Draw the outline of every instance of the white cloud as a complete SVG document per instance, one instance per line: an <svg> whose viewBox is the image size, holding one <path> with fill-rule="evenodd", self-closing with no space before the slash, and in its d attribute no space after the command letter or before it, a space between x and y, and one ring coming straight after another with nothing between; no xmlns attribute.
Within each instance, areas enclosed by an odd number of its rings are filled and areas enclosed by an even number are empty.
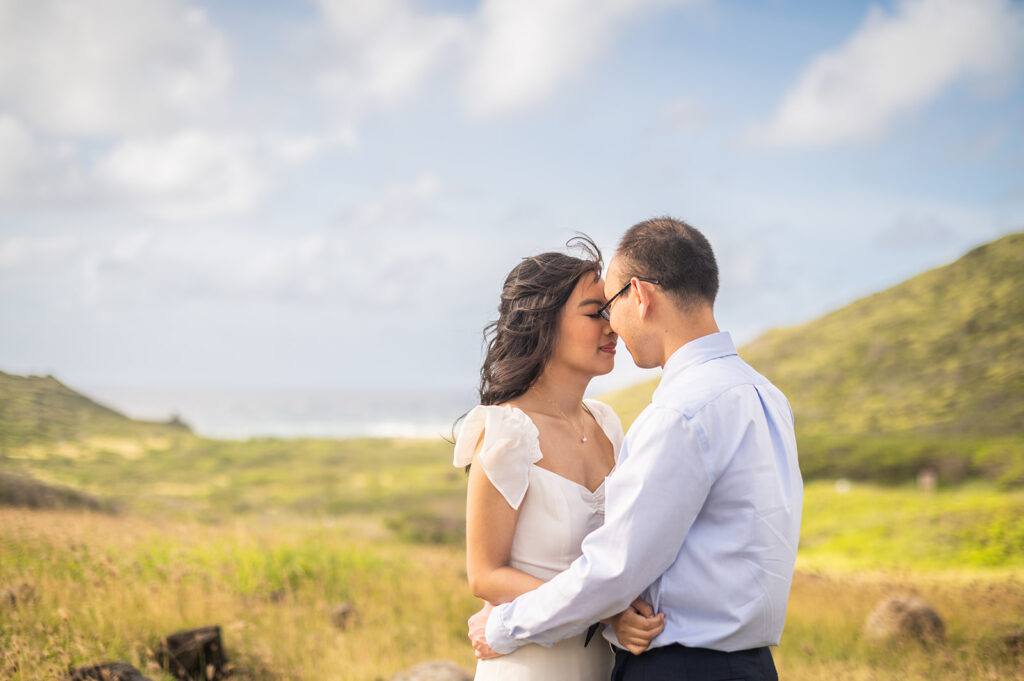
<svg viewBox="0 0 1024 681"><path fill-rule="evenodd" d="M901 0L892 14L873 7L863 25L841 46L815 58L783 100L772 121L752 131L751 138L758 143L777 146L821 146L865 140L879 136L896 118L928 103L953 84L964 81L991 87L1021 68L1024 55L1024 10L1007 0Z"/></svg>
<svg viewBox="0 0 1024 681"><path fill-rule="evenodd" d="M0 241L0 272L14 273L19 268L45 268L68 257L80 247L80 239L71 233L43 236L13 236Z"/></svg>
<svg viewBox="0 0 1024 681"><path fill-rule="evenodd" d="M410 0L381 0L371 3L354 0L317 0L329 29L331 55L317 82L320 90L337 104L347 125L378 108L397 103L423 90L428 80L447 64L461 72L464 107L473 115L490 115L525 109L551 95L562 81L576 74L604 49L630 18L652 8L694 0L548 0L544 2L522 2L518 0L484 0L475 13L460 15L441 13L425 14L412 11Z"/></svg>
<svg viewBox="0 0 1024 681"><path fill-rule="evenodd" d="M267 139L267 145L272 155L277 159L288 164L298 164L308 161L323 152L329 143L323 137L315 135L282 135Z"/></svg>
<svg viewBox="0 0 1024 681"><path fill-rule="evenodd" d="M519 0L484 0L474 32L476 36L467 59L464 87L466 105L471 113L478 115L498 114L523 109L549 96L561 82L578 72L606 46L629 18L649 8L669 4L673 0L549 0L545 2L523 2Z"/></svg>
<svg viewBox="0 0 1024 681"><path fill-rule="evenodd" d="M131 139L119 144L97 164L95 175L100 185L116 199L136 204L146 212L160 218L176 220L243 213L255 204L267 183L267 170L249 139L243 135L187 130L168 137Z"/></svg>
<svg viewBox="0 0 1024 681"><path fill-rule="evenodd" d="M96 135L148 130L167 122L204 113L224 89L231 76L231 66L221 34L209 24L203 11L188 6L183 0L91 0L7 0L0 4L0 106L25 119L32 128L58 133Z"/></svg>
<svg viewBox="0 0 1024 681"><path fill-rule="evenodd" d="M463 39L466 26L464 18L443 14L423 15L412 11L407 0L318 0L329 34L329 55L316 83L319 90L338 105L342 119L341 125L346 126L377 108L393 104L410 96L421 88L424 80L446 57L450 56Z"/></svg>
<svg viewBox="0 0 1024 681"><path fill-rule="evenodd" d="M411 227L423 222L425 217L430 213L433 200L441 193L443 186L440 180L433 174L423 173L411 182L395 182L389 183L373 196L369 197L354 209L345 221L349 228L373 231L378 231L385 225L391 230Z"/></svg>
<svg viewBox="0 0 1024 681"><path fill-rule="evenodd" d="M435 174L426 172L405 182L387 183L358 204L340 223L319 229L301 225L285 232L262 229L183 225L178 229L123 229L80 233L69 230L53 234L0 235L0 292L31 288L53 302L68 300L53 291L78 291L77 303L97 312L125 305L174 306L198 303L233 306L241 303L328 306L369 309L376 305L405 306L412 315L424 302L445 294L438 277L448 284L461 270L450 265L458 259L478 260L481 255L453 247L452 229L440 214L445 187ZM441 271L429 277L422 275L433 266ZM134 164L126 162L123 174L130 174ZM165 194L167 188L159 186L154 191Z"/></svg>
<svg viewBox="0 0 1024 681"><path fill-rule="evenodd" d="M73 146L65 143L50 144L40 141L32 131L15 117L0 112L0 187L0 202L37 202L72 196L82 189L82 180L76 168L76 154Z"/></svg>

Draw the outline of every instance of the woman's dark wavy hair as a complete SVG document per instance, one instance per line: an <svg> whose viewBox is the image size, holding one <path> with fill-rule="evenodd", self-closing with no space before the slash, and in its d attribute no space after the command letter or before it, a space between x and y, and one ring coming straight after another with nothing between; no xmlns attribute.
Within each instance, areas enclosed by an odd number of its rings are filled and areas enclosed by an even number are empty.
<svg viewBox="0 0 1024 681"><path fill-rule="evenodd" d="M603 266L600 250L591 238L582 234L566 242L567 248L576 248L582 251L583 258L556 252L549 252L526 258L509 273L503 285L497 319L485 327L484 334L487 351L480 374L479 395L481 405L503 404L524 394L540 376L552 354L557 337L561 311L581 278L590 273L595 281L600 278Z"/></svg>
<svg viewBox="0 0 1024 681"><path fill-rule="evenodd" d="M484 332L486 355L480 372L479 399L481 405L500 405L523 395L538 379L551 357L557 338L561 311L581 278L589 274L599 280L603 267L601 252L590 236L582 234L567 241L566 248L580 250L582 258L556 252L548 252L523 259L507 276L502 289L497 319L486 326ZM464 414L456 420L455 426L463 418Z"/></svg>

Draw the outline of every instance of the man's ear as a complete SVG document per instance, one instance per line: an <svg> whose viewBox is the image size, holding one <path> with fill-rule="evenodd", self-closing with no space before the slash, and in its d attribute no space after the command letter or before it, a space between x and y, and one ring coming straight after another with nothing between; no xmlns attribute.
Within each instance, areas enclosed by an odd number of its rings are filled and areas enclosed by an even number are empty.
<svg viewBox="0 0 1024 681"><path fill-rule="evenodd" d="M636 280L634 284L636 291L636 298L639 308L638 312L641 319L645 319L651 311L654 302L652 285L647 282Z"/></svg>

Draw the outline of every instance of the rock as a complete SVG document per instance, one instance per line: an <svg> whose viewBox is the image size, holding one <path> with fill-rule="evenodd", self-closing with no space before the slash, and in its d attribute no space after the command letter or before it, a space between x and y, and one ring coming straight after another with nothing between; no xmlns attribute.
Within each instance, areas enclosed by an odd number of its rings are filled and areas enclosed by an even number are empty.
<svg viewBox="0 0 1024 681"><path fill-rule="evenodd" d="M161 667L183 681L210 681L223 678L228 672L228 665L221 638L220 626L214 625L175 633L164 638L154 656Z"/></svg>
<svg viewBox="0 0 1024 681"><path fill-rule="evenodd" d="M330 618L333 625L340 629L345 630L352 622L356 615L356 611L353 605L348 602L343 602L333 607L330 612Z"/></svg>
<svg viewBox="0 0 1024 681"><path fill-rule="evenodd" d="M904 639L915 639L927 645L941 642L945 637L945 628L942 619L929 603L920 598L907 595L899 595L883 599L868 616L864 629L865 637L877 641L888 641Z"/></svg>
<svg viewBox="0 0 1024 681"><path fill-rule="evenodd" d="M1002 636L1000 639L1005 651L1012 654L1024 654L1024 631Z"/></svg>
<svg viewBox="0 0 1024 681"><path fill-rule="evenodd" d="M99 665L79 667L71 670L67 681L153 681L147 677L143 676L139 670L126 662L120 661L104 663Z"/></svg>
<svg viewBox="0 0 1024 681"><path fill-rule="evenodd" d="M390 681L472 681L473 675L453 662L445 660L438 660L418 664L391 677Z"/></svg>
<svg viewBox="0 0 1024 681"><path fill-rule="evenodd" d="M15 586L0 591L0 609L7 607L15 608L34 599L35 595L35 589L30 583L22 583Z"/></svg>

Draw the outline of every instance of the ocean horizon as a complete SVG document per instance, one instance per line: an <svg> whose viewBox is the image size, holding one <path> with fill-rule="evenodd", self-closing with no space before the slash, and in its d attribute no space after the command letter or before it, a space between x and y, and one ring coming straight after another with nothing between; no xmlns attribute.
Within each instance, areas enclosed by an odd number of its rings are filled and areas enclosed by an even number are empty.
<svg viewBox="0 0 1024 681"><path fill-rule="evenodd" d="M454 421L478 402L473 389L406 390L398 391L335 388L259 387L163 387L94 385L81 387L91 398L132 418L164 421L177 417L199 435L219 439L244 439L266 437L289 438L315 437L330 438L384 437L415 438L451 437Z"/></svg>

